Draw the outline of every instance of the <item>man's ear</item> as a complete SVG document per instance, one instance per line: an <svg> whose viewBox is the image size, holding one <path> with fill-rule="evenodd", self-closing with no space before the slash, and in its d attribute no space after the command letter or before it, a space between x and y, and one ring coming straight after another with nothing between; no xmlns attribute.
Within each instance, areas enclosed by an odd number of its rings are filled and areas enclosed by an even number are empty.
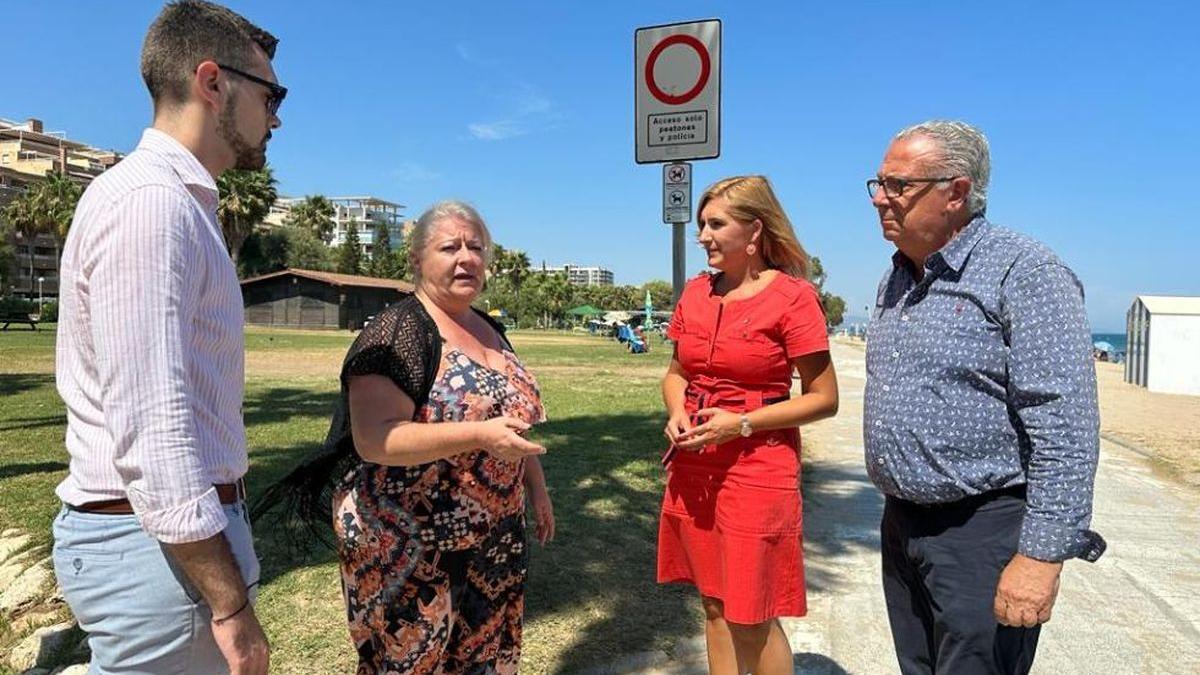
<svg viewBox="0 0 1200 675"><path fill-rule="evenodd" d="M199 64L192 78L191 88L193 96L196 100L202 102L204 106L218 112L223 108L224 102L230 94L230 79L220 77L220 68L214 61L208 60Z"/></svg>
<svg viewBox="0 0 1200 675"><path fill-rule="evenodd" d="M969 210L969 197L973 183L969 177L961 176L951 180L951 194L947 203L947 209L952 211L965 210Z"/></svg>

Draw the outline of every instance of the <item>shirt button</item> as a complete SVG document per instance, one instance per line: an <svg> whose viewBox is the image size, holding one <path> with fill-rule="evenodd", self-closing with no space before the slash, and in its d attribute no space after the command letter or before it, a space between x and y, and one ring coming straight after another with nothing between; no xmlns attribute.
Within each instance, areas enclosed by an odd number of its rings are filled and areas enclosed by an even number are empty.
<svg viewBox="0 0 1200 675"><path fill-rule="evenodd" d="M903 314L901 317L902 322L903 321L907 321L909 320L909 316L907 314Z"/></svg>
<svg viewBox="0 0 1200 675"><path fill-rule="evenodd" d="M882 390L886 392L890 391L890 386L886 384L884 386L883 384Z"/></svg>
<svg viewBox="0 0 1200 675"><path fill-rule="evenodd" d="M874 425L877 426L877 427L882 425L882 421L877 419L877 420L874 421Z"/></svg>
<svg viewBox="0 0 1200 675"><path fill-rule="evenodd" d="M898 358L900 354L899 353L898 351L893 351L892 354L892 358Z"/></svg>
<svg viewBox="0 0 1200 675"><path fill-rule="evenodd" d="M883 465L885 462L884 458L881 457L877 459L877 463L881 465Z"/></svg>

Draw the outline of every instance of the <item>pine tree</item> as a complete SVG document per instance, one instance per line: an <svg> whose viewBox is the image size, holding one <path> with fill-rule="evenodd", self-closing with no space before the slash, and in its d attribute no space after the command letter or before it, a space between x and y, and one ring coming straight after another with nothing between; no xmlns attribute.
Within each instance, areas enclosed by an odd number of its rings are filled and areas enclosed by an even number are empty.
<svg viewBox="0 0 1200 675"><path fill-rule="evenodd" d="M372 250L372 257L370 267L370 275L379 278L387 278L391 276L393 264L390 240L390 232L387 223L379 223L376 227Z"/></svg>
<svg viewBox="0 0 1200 675"><path fill-rule="evenodd" d="M337 271L344 274L361 275L363 271L363 254L359 237L357 221L352 219L348 224L345 241L341 247L339 253Z"/></svg>

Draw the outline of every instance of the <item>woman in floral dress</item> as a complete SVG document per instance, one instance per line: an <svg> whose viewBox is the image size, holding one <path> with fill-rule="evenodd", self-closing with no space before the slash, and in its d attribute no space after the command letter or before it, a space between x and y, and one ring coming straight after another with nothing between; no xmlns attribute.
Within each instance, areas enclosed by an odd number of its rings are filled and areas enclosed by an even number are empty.
<svg viewBox="0 0 1200 675"><path fill-rule="evenodd" d="M491 241L484 222L469 205L444 201L421 216L410 240L416 290L385 310L364 329L350 350L342 369L342 401L327 440L325 462L310 463L306 480L312 494L331 494L312 472L332 474L332 511L350 632L358 654L358 673L515 673L519 662L528 552L525 531L525 505L528 497L536 517L536 536L544 543L554 536L553 513L539 459L545 448L521 437L531 426L545 419L536 381L515 355L500 326L470 305L482 290Z"/></svg>

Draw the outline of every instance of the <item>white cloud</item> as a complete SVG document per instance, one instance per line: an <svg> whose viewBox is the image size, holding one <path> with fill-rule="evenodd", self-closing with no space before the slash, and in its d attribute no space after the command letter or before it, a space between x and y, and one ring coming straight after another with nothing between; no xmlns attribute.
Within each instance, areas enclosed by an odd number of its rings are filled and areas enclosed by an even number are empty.
<svg viewBox="0 0 1200 675"><path fill-rule="evenodd" d="M525 135L553 126L563 118L551 99L545 95L534 85L511 76L494 60L482 56L467 44L459 42L454 45L454 50L462 61L489 73L489 80L512 83L508 89L497 93L493 92L490 97L497 103L493 121L473 121L466 125L471 138L484 141L498 141Z"/></svg>
<svg viewBox="0 0 1200 675"><path fill-rule="evenodd" d="M495 97L501 104L501 109L510 111L499 120L488 122L475 122L468 124L468 130L472 137L479 140L502 140L524 135L552 127L564 118L551 99L542 94L538 88L525 82L519 82L513 90L505 92Z"/></svg>
<svg viewBox="0 0 1200 675"><path fill-rule="evenodd" d="M521 83L512 97L519 114L526 115L536 115L540 114L555 115L553 103L547 98L535 87L527 83Z"/></svg>
<svg viewBox="0 0 1200 675"><path fill-rule="evenodd" d="M468 124L468 130L473 137L480 140L502 140L523 135L528 132L522 125L515 120L508 119L491 122L477 122Z"/></svg>
<svg viewBox="0 0 1200 675"><path fill-rule="evenodd" d="M397 181L408 183L433 181L442 178L441 174L415 162L409 161L405 161L398 166L393 172L393 176Z"/></svg>
<svg viewBox="0 0 1200 675"><path fill-rule="evenodd" d="M483 66L492 67L496 65L494 61L480 56L477 52L465 43L456 43L454 47L455 51L461 60L469 64Z"/></svg>

